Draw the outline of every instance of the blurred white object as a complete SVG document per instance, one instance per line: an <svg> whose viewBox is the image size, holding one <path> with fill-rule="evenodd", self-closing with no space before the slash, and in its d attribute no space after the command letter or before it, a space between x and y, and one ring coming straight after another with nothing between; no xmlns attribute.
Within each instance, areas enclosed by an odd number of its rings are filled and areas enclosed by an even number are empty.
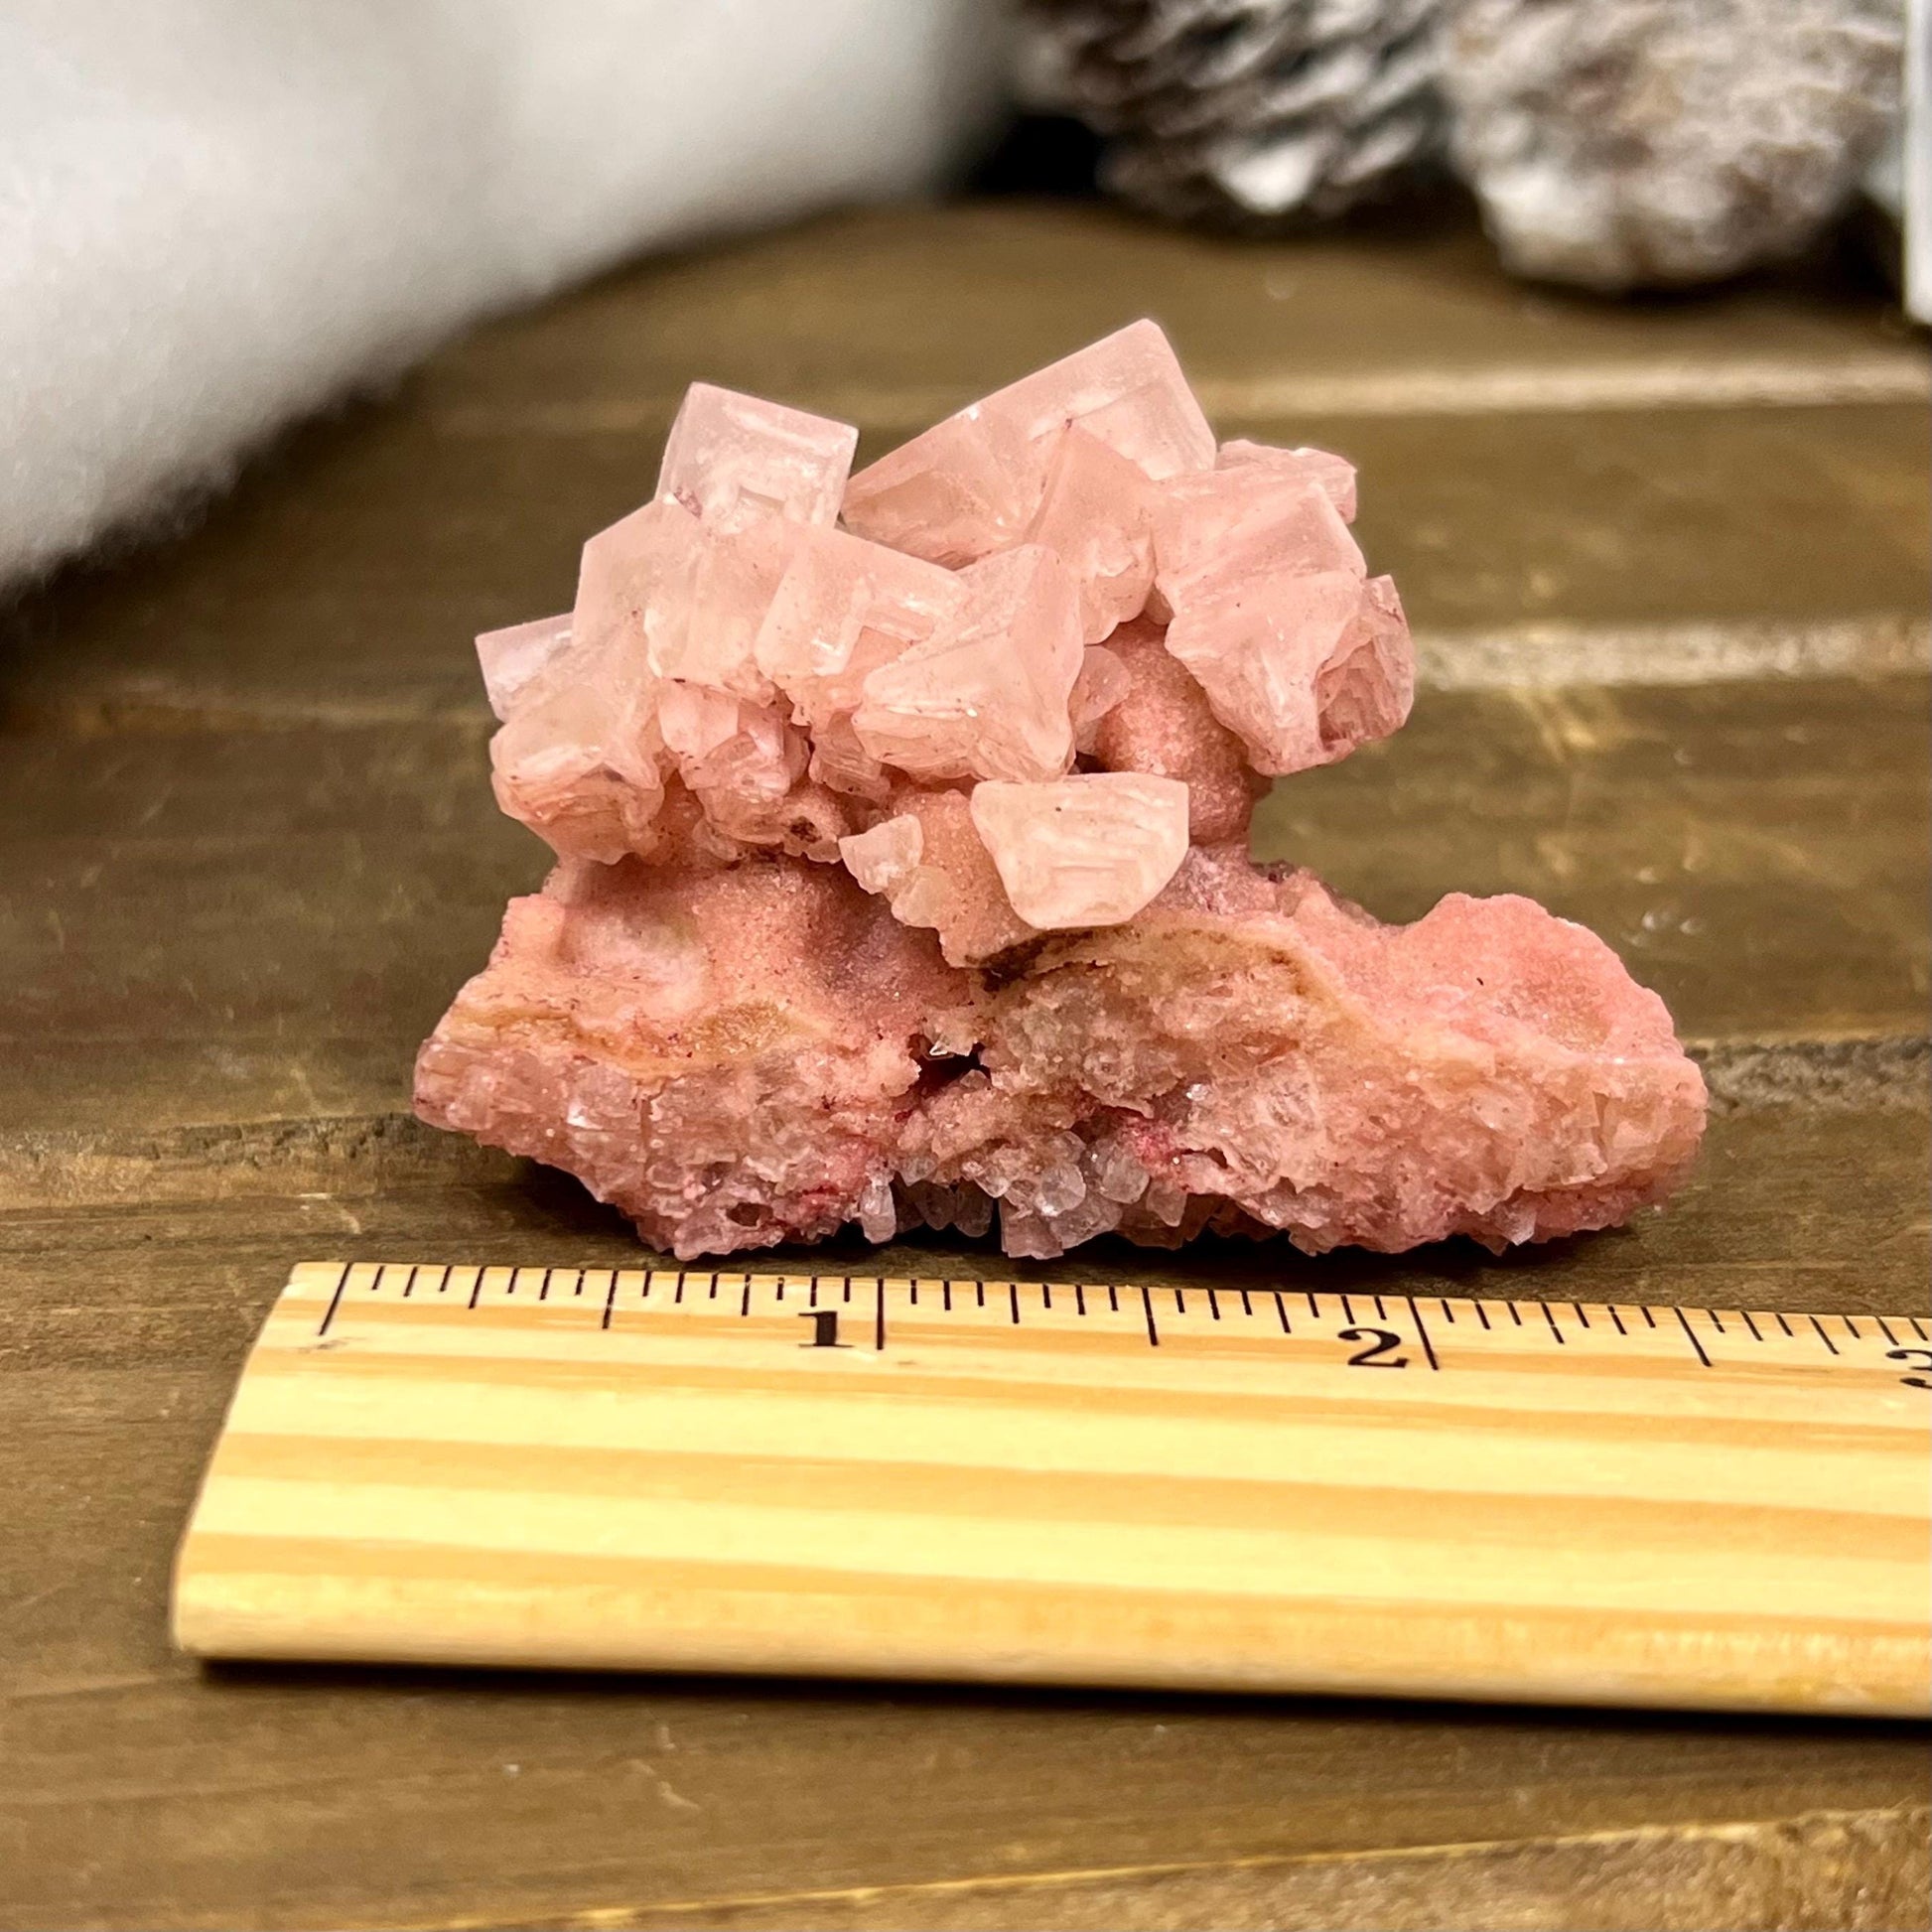
<svg viewBox="0 0 1932 1932"><path fill-rule="evenodd" d="M1909 0L1903 111L1888 143L1876 159L1864 183L1866 192L1887 215L1895 233L1896 261L1906 312L1920 324L1932 324L1932 0Z"/></svg>
<svg viewBox="0 0 1932 1932"><path fill-rule="evenodd" d="M0 583L47 566L188 488L219 480L243 451L282 421L409 360L471 318L529 299L631 252L852 201L916 190L943 178L984 130L1005 78L998 10L980 0L0 0Z"/></svg>

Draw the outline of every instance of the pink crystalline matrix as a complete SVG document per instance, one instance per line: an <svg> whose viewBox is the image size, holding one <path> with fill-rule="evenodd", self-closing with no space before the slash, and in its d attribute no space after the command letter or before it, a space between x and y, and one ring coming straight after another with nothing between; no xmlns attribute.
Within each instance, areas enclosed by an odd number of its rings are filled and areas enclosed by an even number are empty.
<svg viewBox="0 0 1932 1932"><path fill-rule="evenodd" d="M1697 1154L1706 1093L1661 1005L1594 936L1522 898L1449 897L1411 927L1383 926L1304 873L1250 862L1247 822L1266 786L1398 730L1413 700L1413 650L1393 582L1371 575L1353 535L1355 471L1329 452L1215 441L1160 329L1142 321L972 405L852 477L853 429L759 399L694 384L670 436L653 500L587 542L573 610L477 640L497 731L490 754L497 800L552 847L560 862L538 895L511 901L496 949L421 1050L415 1098L424 1119L568 1170L680 1258L824 1238L851 1222L877 1242L918 1225L998 1234L1008 1253L1049 1257L1104 1232L1171 1246L1206 1229L1394 1251L1460 1233L1495 1247L1612 1225L1669 1193Z"/></svg>

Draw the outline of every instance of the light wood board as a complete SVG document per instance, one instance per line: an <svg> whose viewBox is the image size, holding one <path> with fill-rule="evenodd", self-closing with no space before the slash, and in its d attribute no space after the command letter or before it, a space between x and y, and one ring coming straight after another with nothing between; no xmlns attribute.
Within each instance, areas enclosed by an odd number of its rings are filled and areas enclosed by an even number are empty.
<svg viewBox="0 0 1932 1932"><path fill-rule="evenodd" d="M247 1365L178 1562L177 1639L200 1654L1305 1690L1913 1715L1932 1705L1932 1333L1921 1319L1359 1294L688 1272L318 1263L297 1267Z"/></svg>

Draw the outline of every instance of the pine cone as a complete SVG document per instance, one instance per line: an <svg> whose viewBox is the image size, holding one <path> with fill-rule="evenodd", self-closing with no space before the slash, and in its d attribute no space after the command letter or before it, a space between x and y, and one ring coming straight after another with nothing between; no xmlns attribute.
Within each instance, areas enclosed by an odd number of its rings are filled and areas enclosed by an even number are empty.
<svg viewBox="0 0 1932 1932"><path fill-rule="evenodd" d="M1251 228L1275 228L1336 213L1376 193L1439 147L1443 123L1433 26L1440 0L1025 0L1024 70L1035 104L1075 115L1108 139L1100 166L1101 185L1130 203L1175 218Z"/></svg>
<svg viewBox="0 0 1932 1932"><path fill-rule="evenodd" d="M1478 197L1507 266L1524 274L1610 290L1711 280L1798 250L1848 204L1897 113L1902 68L1903 0L1448 0L1442 34L1455 163Z"/></svg>

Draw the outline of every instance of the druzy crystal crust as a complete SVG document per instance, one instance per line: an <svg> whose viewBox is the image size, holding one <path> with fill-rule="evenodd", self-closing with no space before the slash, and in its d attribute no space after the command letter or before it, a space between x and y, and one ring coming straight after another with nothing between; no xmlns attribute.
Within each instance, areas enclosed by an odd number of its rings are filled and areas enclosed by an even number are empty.
<svg viewBox="0 0 1932 1932"><path fill-rule="evenodd" d="M1450 897L1411 927L1383 926L1301 872L1251 864L1247 821L1267 785L1398 730L1413 700L1413 652L1393 583L1371 575L1352 534L1356 473L1328 452L1214 441L1163 334L1145 321L995 393L848 479L857 433L828 419L698 383L673 425L653 500L587 542L572 612L480 636L497 800L553 847L559 863L539 894L512 901L488 966L464 988L418 1059L416 1106L425 1119L569 1170L681 1258L822 1238L851 1222L876 1241L917 1225L997 1232L1008 1252L1048 1257L1105 1231L1168 1246L1206 1229L1395 1250L1460 1233L1495 1247L1612 1224L1667 1193L1696 1155L1706 1096L1662 1007L1595 937L1524 899Z"/></svg>

